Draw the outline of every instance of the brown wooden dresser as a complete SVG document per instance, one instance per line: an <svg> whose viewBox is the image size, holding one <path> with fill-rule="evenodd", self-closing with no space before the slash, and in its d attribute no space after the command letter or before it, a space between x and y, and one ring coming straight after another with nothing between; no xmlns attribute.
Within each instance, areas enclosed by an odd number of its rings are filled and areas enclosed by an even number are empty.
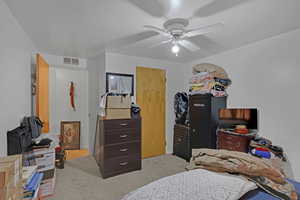
<svg viewBox="0 0 300 200"><path fill-rule="evenodd" d="M231 132L227 131L219 130L217 132L217 143L218 149L222 149L234 151L238 151L248 153L249 149L249 144L251 140L256 136L252 135L244 135Z"/></svg>
<svg viewBox="0 0 300 200"><path fill-rule="evenodd" d="M107 178L113 176L141 169L141 119L119 119L107 120L98 118L95 142L94 156L99 167L103 178Z"/></svg>

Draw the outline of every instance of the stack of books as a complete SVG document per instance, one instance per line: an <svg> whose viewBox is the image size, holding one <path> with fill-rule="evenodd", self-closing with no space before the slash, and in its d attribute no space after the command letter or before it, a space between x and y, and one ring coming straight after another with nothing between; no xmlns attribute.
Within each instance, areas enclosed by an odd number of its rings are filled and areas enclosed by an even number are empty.
<svg viewBox="0 0 300 200"><path fill-rule="evenodd" d="M39 196L42 198L46 198L52 196L54 193L56 176L55 175L55 148L50 147L52 148L45 148L33 149L32 151L24 153L23 156L23 165L26 166L37 166L37 172L43 174L42 182L41 182L39 190Z"/></svg>
<svg viewBox="0 0 300 200"><path fill-rule="evenodd" d="M23 186L24 190L23 197L24 200L31 200L36 199L38 198L39 190L43 177L43 173L39 173L37 170L37 166L32 166L28 167L24 167L23 170Z"/></svg>

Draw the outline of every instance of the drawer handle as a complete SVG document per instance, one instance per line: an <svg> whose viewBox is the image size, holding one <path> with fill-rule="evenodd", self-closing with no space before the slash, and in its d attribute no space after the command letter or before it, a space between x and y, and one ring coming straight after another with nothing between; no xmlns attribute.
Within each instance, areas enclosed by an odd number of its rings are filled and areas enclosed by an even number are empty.
<svg viewBox="0 0 300 200"><path fill-rule="evenodd" d="M120 135L120 138L124 138L128 137L128 135Z"/></svg>
<svg viewBox="0 0 300 200"><path fill-rule="evenodd" d="M196 107L205 107L205 104L193 104L195 108Z"/></svg>
<svg viewBox="0 0 300 200"><path fill-rule="evenodd" d="M125 152L129 150L126 148L122 149L120 149L120 152Z"/></svg>
<svg viewBox="0 0 300 200"><path fill-rule="evenodd" d="M122 162L121 161L120 166L124 166L128 165L128 162Z"/></svg>
<svg viewBox="0 0 300 200"><path fill-rule="evenodd" d="M120 126L127 126L129 124L125 123L121 123Z"/></svg>
<svg viewBox="0 0 300 200"><path fill-rule="evenodd" d="M181 142L183 140L180 138L178 138L178 142Z"/></svg>

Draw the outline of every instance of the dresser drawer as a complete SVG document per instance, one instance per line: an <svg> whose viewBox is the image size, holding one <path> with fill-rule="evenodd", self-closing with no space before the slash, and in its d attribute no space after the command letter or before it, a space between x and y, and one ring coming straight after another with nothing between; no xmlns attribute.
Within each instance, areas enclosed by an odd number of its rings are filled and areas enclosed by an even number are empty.
<svg viewBox="0 0 300 200"><path fill-rule="evenodd" d="M105 120L103 121L104 125L104 132L109 131L121 129L126 129L130 128L132 129L137 128L138 119L135 120L131 119L120 119L116 120Z"/></svg>
<svg viewBox="0 0 300 200"><path fill-rule="evenodd" d="M129 143L125 143L121 144L111 145L104 146L104 160L116 157L126 156L136 154L140 155L141 153L141 142L133 142Z"/></svg>
<svg viewBox="0 0 300 200"><path fill-rule="evenodd" d="M119 130L108 132L108 130L104 136L104 144L106 145L110 144L123 143L127 142L138 141L141 139L141 134L137 131L139 130L133 129L126 129L122 130L123 129Z"/></svg>
<svg viewBox="0 0 300 200"><path fill-rule="evenodd" d="M141 169L141 159L140 155L129 155L131 156L120 157L112 159L107 160L105 163L103 171L109 176L113 175L114 174L119 174L123 172L131 171Z"/></svg>
<svg viewBox="0 0 300 200"><path fill-rule="evenodd" d="M191 109L199 109L203 110L203 109L205 110L210 109L211 105L210 97L208 96L196 97L198 96L193 96L190 100L190 105Z"/></svg>
<svg viewBox="0 0 300 200"><path fill-rule="evenodd" d="M220 149L224 149L228 150L244 152L248 152L248 148L250 141L252 138L253 137L241 136L237 135L233 135L220 131L218 133L218 148Z"/></svg>

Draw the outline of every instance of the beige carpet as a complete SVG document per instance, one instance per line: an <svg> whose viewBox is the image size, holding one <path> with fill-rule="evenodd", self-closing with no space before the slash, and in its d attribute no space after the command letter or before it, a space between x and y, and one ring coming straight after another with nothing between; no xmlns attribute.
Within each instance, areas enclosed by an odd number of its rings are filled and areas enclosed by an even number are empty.
<svg viewBox="0 0 300 200"><path fill-rule="evenodd" d="M178 173L179 172L185 171L186 162L182 159L171 155L166 155L143 160L142 165L142 170L140 171L133 172L106 179L102 179L96 163L92 157L86 157L66 162L64 170L57 170L57 176L55 192L55 196L50 200L119 200L126 194L142 186L160 178Z"/></svg>

